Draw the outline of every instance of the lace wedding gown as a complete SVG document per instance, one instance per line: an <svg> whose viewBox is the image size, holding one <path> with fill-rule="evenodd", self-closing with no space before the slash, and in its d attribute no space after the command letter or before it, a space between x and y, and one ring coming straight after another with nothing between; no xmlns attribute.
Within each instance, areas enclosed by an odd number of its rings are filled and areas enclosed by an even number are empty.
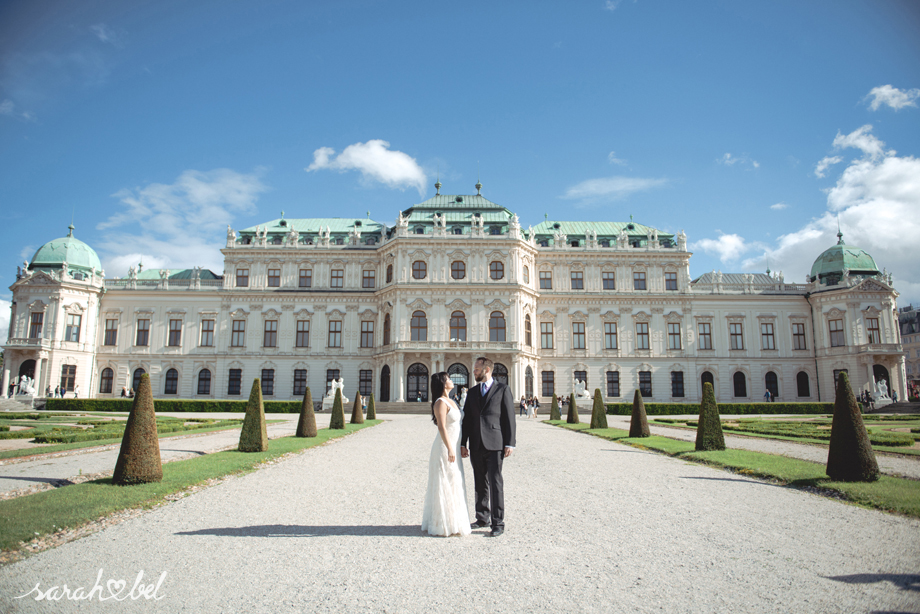
<svg viewBox="0 0 920 614"><path fill-rule="evenodd" d="M457 459L452 463L448 461L448 451L438 431L433 442L429 463L429 476L422 521L422 530L437 536L468 535L472 532L467 505L463 467L460 454L460 446L462 413L451 400L451 408L447 414L446 425L447 434Z"/></svg>

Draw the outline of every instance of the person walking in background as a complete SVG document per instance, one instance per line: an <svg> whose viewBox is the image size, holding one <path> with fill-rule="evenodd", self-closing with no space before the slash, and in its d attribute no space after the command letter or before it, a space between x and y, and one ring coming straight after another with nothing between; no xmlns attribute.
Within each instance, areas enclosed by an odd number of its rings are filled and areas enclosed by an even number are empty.
<svg viewBox="0 0 920 614"><path fill-rule="evenodd" d="M770 402L771 398L771 394L768 388L765 392L764 397L764 402Z"/></svg>
<svg viewBox="0 0 920 614"><path fill-rule="evenodd" d="M527 411L527 402L525 396L522 396L520 400L519 409L519 415L524 416Z"/></svg>
<svg viewBox="0 0 920 614"><path fill-rule="evenodd" d="M76 385L74 389L74 399L79 398L79 395L80 389L79 385Z"/></svg>

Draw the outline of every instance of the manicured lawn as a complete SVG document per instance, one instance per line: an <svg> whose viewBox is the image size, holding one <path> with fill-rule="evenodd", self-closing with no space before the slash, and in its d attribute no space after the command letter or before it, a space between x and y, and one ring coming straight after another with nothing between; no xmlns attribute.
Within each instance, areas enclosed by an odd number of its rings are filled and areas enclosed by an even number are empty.
<svg viewBox="0 0 920 614"><path fill-rule="evenodd" d="M37 536L52 533L63 528L74 528L117 511L132 508L148 508L162 503L167 495L179 492L205 481L229 475L248 472L261 463L291 452L298 452L367 427L379 424L382 420L370 420L360 425L347 424L345 430L320 429L316 438L303 438L287 437L269 440L269 451L262 453L243 453L236 451L225 451L185 460L163 464L163 482L133 486L114 486L109 478L55 489L0 502L0 550L18 549L20 542L27 542Z"/></svg>

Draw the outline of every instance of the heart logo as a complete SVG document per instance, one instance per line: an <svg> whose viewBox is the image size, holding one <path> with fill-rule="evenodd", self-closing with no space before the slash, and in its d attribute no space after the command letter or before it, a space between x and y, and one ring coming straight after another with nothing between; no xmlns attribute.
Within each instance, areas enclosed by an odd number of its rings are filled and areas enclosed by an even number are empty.
<svg viewBox="0 0 920 614"><path fill-rule="evenodd" d="M117 580L111 579L107 581L107 587L109 592L112 597L115 597L124 590L126 584L126 580ZM116 586L115 590L112 589Z"/></svg>

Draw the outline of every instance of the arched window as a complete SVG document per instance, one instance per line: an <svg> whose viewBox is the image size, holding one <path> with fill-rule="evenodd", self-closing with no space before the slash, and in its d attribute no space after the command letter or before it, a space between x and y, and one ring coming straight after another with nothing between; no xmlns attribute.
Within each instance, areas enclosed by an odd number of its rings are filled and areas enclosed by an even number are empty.
<svg viewBox="0 0 920 614"><path fill-rule="evenodd" d="M380 402L390 402L390 369L388 365L384 365L381 371L380 384Z"/></svg>
<svg viewBox="0 0 920 614"><path fill-rule="evenodd" d="M383 345L390 345L391 319L390 314L386 314L384 319L383 336Z"/></svg>
<svg viewBox="0 0 920 614"><path fill-rule="evenodd" d="M198 384L197 393L200 395L209 395L211 387L211 371L208 369L203 369L199 372L198 379Z"/></svg>
<svg viewBox="0 0 920 614"><path fill-rule="evenodd" d="M469 372L466 366L460 363L455 363L448 368L447 373L457 389L461 386L465 387L469 387Z"/></svg>
<svg viewBox="0 0 920 614"><path fill-rule="evenodd" d="M412 265L412 275L414 279L424 279L427 275L427 266L426 262L422 261L415 261Z"/></svg>
<svg viewBox="0 0 920 614"><path fill-rule="evenodd" d="M106 368L102 370L100 378L100 387L99 392L106 394L111 393L113 388L113 383L114 373L111 368Z"/></svg>
<svg viewBox="0 0 920 614"><path fill-rule="evenodd" d="M422 363L414 363L409 368L407 374L407 400L410 402L418 401L419 402L428 402L428 369Z"/></svg>
<svg viewBox="0 0 920 614"><path fill-rule="evenodd" d="M391 283L393 279L393 265L391 264L387 266L386 273L386 281L387 283Z"/></svg>
<svg viewBox="0 0 920 614"><path fill-rule="evenodd" d="M490 341L505 341L506 337L505 320L503 313L498 311L496 311L491 313L489 323Z"/></svg>
<svg viewBox="0 0 920 614"><path fill-rule="evenodd" d="M797 397L810 397L810 382L808 374L801 370L796 376L797 384Z"/></svg>
<svg viewBox="0 0 920 614"><path fill-rule="evenodd" d="M494 363L494 366L492 375L494 380L503 384L508 385L508 371L507 367L500 363Z"/></svg>
<svg viewBox="0 0 920 614"><path fill-rule="evenodd" d="M467 341L467 324L464 312L460 311L455 311L451 314L450 325L450 341Z"/></svg>
<svg viewBox="0 0 920 614"><path fill-rule="evenodd" d="M166 372L164 394L171 395L177 394L179 374L176 369L171 368Z"/></svg>
<svg viewBox="0 0 920 614"><path fill-rule="evenodd" d="M779 395L778 383L778 379L776 373L772 371L770 371L765 374L765 387L770 393L773 400L775 400Z"/></svg>
<svg viewBox="0 0 920 614"><path fill-rule="evenodd" d="M132 383L132 389L137 392L140 382L141 376L147 372L142 368L138 368L133 372Z"/></svg>
<svg viewBox="0 0 920 614"><path fill-rule="evenodd" d="M714 378L713 374L709 371L704 371L701 375L700 379L701 385L701 394L702 392L704 384L708 383L713 386L713 389L715 389Z"/></svg>
<svg viewBox="0 0 920 614"><path fill-rule="evenodd" d="M490 262L490 275L491 279L496 280L501 280L504 276L504 266L502 262L496 261Z"/></svg>
<svg viewBox="0 0 920 614"><path fill-rule="evenodd" d="M734 374L733 379L734 397L742 398L743 397L747 397L746 383L746 379L744 373L739 371Z"/></svg>
<svg viewBox="0 0 920 614"><path fill-rule="evenodd" d="M533 393L534 376L532 368L528 365L525 371L525 396L529 398L533 396L534 392Z"/></svg>
<svg viewBox="0 0 920 614"><path fill-rule="evenodd" d="M421 311L415 311L413 314L410 322L411 336L411 341L427 341L427 318L425 312Z"/></svg>
<svg viewBox="0 0 920 614"><path fill-rule="evenodd" d="M523 268L523 281L525 284L529 284L530 282L529 268L526 264Z"/></svg>
<svg viewBox="0 0 920 614"><path fill-rule="evenodd" d="M524 327L525 337L524 341L526 346L532 346L532 325L531 318L528 313L525 317Z"/></svg>

